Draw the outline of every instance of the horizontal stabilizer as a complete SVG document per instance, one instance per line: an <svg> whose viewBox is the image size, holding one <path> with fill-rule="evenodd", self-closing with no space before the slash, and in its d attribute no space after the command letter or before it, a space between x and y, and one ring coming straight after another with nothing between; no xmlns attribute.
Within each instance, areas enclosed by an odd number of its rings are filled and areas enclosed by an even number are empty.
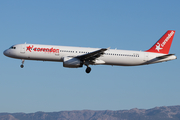
<svg viewBox="0 0 180 120"><path fill-rule="evenodd" d="M169 55L158 56L157 58L163 59L168 57L171 56L176 55L174 54L167 54Z"/></svg>

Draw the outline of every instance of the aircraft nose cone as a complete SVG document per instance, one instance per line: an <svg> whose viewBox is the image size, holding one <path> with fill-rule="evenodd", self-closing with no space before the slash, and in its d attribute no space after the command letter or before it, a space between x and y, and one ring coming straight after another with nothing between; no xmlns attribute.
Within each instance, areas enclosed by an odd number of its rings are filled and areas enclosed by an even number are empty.
<svg viewBox="0 0 180 120"><path fill-rule="evenodd" d="M8 56L8 50L6 50L2 53L6 56Z"/></svg>

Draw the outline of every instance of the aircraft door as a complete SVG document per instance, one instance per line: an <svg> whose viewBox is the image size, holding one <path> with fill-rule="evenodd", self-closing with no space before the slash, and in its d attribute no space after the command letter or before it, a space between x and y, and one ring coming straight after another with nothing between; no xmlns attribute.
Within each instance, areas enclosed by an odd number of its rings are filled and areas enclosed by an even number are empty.
<svg viewBox="0 0 180 120"><path fill-rule="evenodd" d="M23 44L22 46L21 44L20 53L24 54L25 52L25 45Z"/></svg>
<svg viewBox="0 0 180 120"><path fill-rule="evenodd" d="M61 60L60 55L60 51L58 50L59 51L55 53L55 59L60 61Z"/></svg>
<svg viewBox="0 0 180 120"><path fill-rule="evenodd" d="M148 61L148 53L145 53L144 56L144 61Z"/></svg>
<svg viewBox="0 0 180 120"><path fill-rule="evenodd" d="M59 53L55 53L55 56L59 56Z"/></svg>

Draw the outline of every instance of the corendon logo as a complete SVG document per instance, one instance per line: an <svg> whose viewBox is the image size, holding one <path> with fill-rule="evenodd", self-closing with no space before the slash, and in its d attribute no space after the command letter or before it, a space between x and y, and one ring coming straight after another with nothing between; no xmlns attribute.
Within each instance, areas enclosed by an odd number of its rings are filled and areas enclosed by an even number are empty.
<svg viewBox="0 0 180 120"><path fill-rule="evenodd" d="M156 46L156 49L159 53L159 49L160 50L164 48L161 48L159 42L158 42Z"/></svg>
<svg viewBox="0 0 180 120"><path fill-rule="evenodd" d="M59 49L54 49L53 47L51 48L43 48L35 47L32 45L31 47L30 45L25 48L27 48L26 51L28 51L33 52L31 51L40 52L48 52L59 53Z"/></svg>
<svg viewBox="0 0 180 120"><path fill-rule="evenodd" d="M163 48L169 40L173 35L175 32L173 31L169 34L168 35L166 38L161 44L158 42L155 49L159 52L162 48L163 50Z"/></svg>
<svg viewBox="0 0 180 120"><path fill-rule="evenodd" d="M27 51L28 49L31 53L31 51L33 47L33 44L32 47L29 45L26 50Z"/></svg>
<svg viewBox="0 0 180 120"><path fill-rule="evenodd" d="M169 35L168 33L168 36L161 45L163 48L164 46L169 40L172 36L173 36L174 32L173 30Z"/></svg>

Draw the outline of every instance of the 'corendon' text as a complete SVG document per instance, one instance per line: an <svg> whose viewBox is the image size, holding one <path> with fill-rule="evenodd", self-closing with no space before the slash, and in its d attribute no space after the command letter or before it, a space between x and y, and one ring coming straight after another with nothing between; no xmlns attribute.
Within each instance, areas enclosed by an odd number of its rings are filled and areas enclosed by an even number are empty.
<svg viewBox="0 0 180 120"><path fill-rule="evenodd" d="M56 49L52 47L53 48L45 48L35 47L32 45L31 47L30 45L25 48L27 48L26 51L30 51L31 53L31 51L40 52L48 52L59 53L59 49Z"/></svg>
<svg viewBox="0 0 180 120"><path fill-rule="evenodd" d="M168 35L161 45L163 48L164 46L169 40L173 35L175 32L173 31L169 34Z"/></svg>

